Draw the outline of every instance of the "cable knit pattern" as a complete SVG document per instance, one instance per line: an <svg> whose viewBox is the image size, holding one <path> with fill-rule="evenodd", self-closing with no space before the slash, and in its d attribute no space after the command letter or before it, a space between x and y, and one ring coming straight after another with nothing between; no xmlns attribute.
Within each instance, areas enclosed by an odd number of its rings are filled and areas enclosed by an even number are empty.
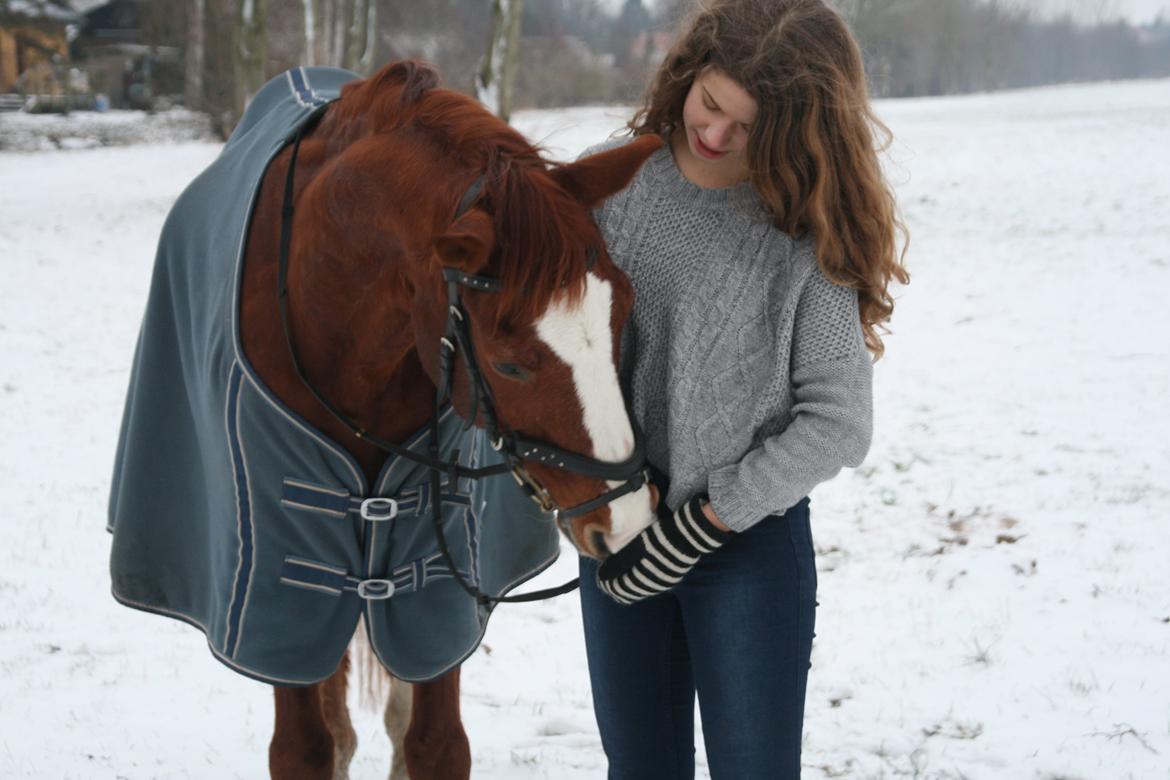
<svg viewBox="0 0 1170 780"><path fill-rule="evenodd" d="M629 408L645 434L649 461L671 477L666 503L672 512L697 492L708 491L715 514L732 529L741 532L770 514L783 512L844 467L861 465L872 437L872 363L863 341L856 292L831 283L818 268L810 238L794 239L772 227L757 195L748 183L721 189L701 189L681 175L667 146L653 154L627 189L613 196L594 212L613 260L629 275L635 291L635 306L622 338L620 378ZM587 155L628 142L621 138L586 150Z"/></svg>

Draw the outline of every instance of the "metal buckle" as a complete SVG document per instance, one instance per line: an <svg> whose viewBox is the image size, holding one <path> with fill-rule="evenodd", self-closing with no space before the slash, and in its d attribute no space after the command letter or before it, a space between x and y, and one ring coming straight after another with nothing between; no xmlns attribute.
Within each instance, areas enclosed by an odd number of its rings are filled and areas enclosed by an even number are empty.
<svg viewBox="0 0 1170 780"><path fill-rule="evenodd" d="M526 488L530 496L544 512L551 512L557 509L557 505L545 487L539 482L522 466L514 465L511 470L513 477L522 488Z"/></svg>
<svg viewBox="0 0 1170 780"><path fill-rule="evenodd" d="M362 598L368 600L383 600L388 599L394 595L396 589L394 583L388 579L375 579L360 580L357 587L357 594Z"/></svg>
<svg viewBox="0 0 1170 780"><path fill-rule="evenodd" d="M398 513L398 503L394 498L376 497L363 499L360 506L360 516L364 519L372 521L384 521L394 519ZM372 513L382 509L385 513L377 514Z"/></svg>

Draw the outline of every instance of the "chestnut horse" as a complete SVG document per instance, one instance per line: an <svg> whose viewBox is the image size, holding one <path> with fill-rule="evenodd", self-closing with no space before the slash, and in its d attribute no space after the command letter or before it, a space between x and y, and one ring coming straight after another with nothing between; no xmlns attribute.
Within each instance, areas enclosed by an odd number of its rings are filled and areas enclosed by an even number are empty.
<svg viewBox="0 0 1170 780"><path fill-rule="evenodd" d="M498 292L467 290L463 300L475 337L474 350L501 427L601 461L617 462L629 457L635 443L617 381L618 335L632 305L632 288L608 256L589 210L628 183L658 142L650 138L564 166L548 162L519 134L467 96L438 87L435 73L423 64L400 61L367 79L348 83L299 146L292 194L295 212L287 275L288 322L303 375L324 399L385 441L400 442L429 421L440 372L440 342L449 314L444 267L501 280ZM292 150L285 148L267 168L247 238L240 311L241 344L259 376L286 404L351 453L372 481L387 455L339 421L302 382L288 350L279 312L277 286L282 201ZM346 710L348 655L330 678L316 685L275 689L276 720L268 758L273 778L343 778L357 741ZM410 704L392 700L385 713L396 756L392 777L407 771L411 780L469 777L471 750L459 716L459 668L438 679L414 685ZM571 540L583 554L601 557L650 523L655 498L648 486L571 519ZM528 470L560 506L576 506L602 495L615 484L531 462ZM461 360L454 374L452 401L457 411L473 413L468 372ZM481 176L482 187L466 210L457 207Z"/></svg>

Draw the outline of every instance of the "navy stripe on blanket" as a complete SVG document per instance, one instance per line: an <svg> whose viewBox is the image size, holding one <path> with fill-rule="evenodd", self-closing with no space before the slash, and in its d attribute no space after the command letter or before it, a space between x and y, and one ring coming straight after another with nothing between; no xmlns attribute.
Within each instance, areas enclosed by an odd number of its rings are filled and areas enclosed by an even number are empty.
<svg viewBox="0 0 1170 780"><path fill-rule="evenodd" d="M229 630L225 641L224 652L228 657L233 657L239 642L240 624L252 566L253 534L250 498L238 427L237 412L242 379L242 372L238 364L233 364L229 381L227 416L228 433L236 485L238 516L238 528L240 540L239 561L236 578L233 587L234 598L229 610Z"/></svg>
<svg viewBox="0 0 1170 780"><path fill-rule="evenodd" d="M304 103L312 105L323 105L329 101L316 94L312 89L308 81L307 75L303 68L298 67L288 71L290 83L295 91L298 99Z"/></svg>

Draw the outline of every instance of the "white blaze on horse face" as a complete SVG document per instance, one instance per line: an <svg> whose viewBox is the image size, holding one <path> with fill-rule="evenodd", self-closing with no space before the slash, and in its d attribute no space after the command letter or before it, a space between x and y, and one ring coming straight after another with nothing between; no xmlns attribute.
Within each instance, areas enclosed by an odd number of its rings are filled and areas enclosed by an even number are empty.
<svg viewBox="0 0 1170 780"><path fill-rule="evenodd" d="M584 295L578 307L570 307L563 301L553 301L535 325L537 334L561 360L570 366L583 414L584 426L591 439L594 457L602 461L621 462L633 454L634 440L613 361L613 334L611 328L613 291L611 283L588 273ZM610 551L618 550L654 520L648 490L645 486L610 503L611 532L605 536ZM621 483L610 481L608 486L615 487Z"/></svg>

